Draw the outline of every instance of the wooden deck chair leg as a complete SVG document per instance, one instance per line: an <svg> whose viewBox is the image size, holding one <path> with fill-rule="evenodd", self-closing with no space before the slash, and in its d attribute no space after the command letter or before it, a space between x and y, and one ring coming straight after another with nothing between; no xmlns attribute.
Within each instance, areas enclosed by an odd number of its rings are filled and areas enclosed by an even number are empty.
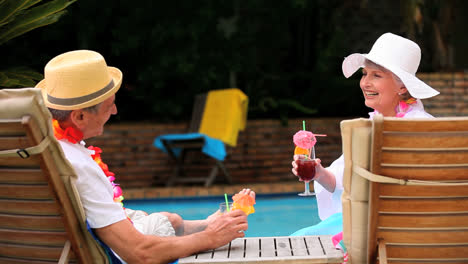
<svg viewBox="0 0 468 264"><path fill-rule="evenodd" d="M217 164L221 170L222 170L225 177L225 178L230 185L232 183L232 179L229 173L224 165L224 163L220 161L217 161Z"/></svg>
<svg viewBox="0 0 468 264"><path fill-rule="evenodd" d="M216 160L216 164L213 167L208 177L205 182L205 187L208 187L212 185L218 173L219 169L221 169L228 183L232 183L232 180L230 176L222 161Z"/></svg>
<svg viewBox="0 0 468 264"><path fill-rule="evenodd" d="M69 259L70 255L71 244L69 240L68 239L65 243L63 250L62 250L60 258L58 262L60 264L65 264L69 263Z"/></svg>
<svg viewBox="0 0 468 264"><path fill-rule="evenodd" d="M207 187L211 186L218 173L218 165L216 164L212 169L208 177L205 182L205 187Z"/></svg>
<svg viewBox="0 0 468 264"><path fill-rule="evenodd" d="M379 239L378 242L378 254L379 264L387 264L386 246L386 244L384 240L383 239Z"/></svg>
<svg viewBox="0 0 468 264"><path fill-rule="evenodd" d="M172 148L167 141L163 140L162 142L166 149L170 157L175 161L175 165L176 167L173 174L169 176L166 186L172 186L175 182L179 178L184 175L184 169L185 153L185 149L182 150L179 157L172 151Z"/></svg>

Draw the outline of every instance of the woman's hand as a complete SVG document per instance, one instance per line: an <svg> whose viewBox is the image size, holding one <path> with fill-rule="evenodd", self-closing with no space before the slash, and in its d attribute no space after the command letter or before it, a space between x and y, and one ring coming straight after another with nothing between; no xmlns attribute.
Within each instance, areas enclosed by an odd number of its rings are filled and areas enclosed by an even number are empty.
<svg viewBox="0 0 468 264"><path fill-rule="evenodd" d="M295 176L299 177L297 173L298 163L297 165L297 160L298 160L305 157L305 155L295 155L293 156L292 167L292 172ZM321 174L324 170L325 170L321 164L321 160L317 158L315 159L316 165L316 172L315 177L311 180L316 180ZM298 180L302 181L301 179Z"/></svg>

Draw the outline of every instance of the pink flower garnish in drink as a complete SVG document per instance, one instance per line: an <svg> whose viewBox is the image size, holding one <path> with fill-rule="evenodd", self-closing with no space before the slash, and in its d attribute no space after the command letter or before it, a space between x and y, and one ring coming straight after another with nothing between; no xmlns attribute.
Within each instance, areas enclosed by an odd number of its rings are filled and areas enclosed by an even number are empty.
<svg viewBox="0 0 468 264"><path fill-rule="evenodd" d="M293 141L295 145L303 149L310 149L315 145L316 141L316 139L313 133L309 131L301 130L300 129L293 137Z"/></svg>

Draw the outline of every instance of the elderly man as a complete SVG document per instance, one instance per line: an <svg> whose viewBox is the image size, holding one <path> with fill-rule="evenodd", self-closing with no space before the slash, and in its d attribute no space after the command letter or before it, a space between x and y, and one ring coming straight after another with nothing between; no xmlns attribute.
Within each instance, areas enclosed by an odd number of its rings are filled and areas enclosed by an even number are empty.
<svg viewBox="0 0 468 264"><path fill-rule="evenodd" d="M101 160L99 148L86 148L83 140L101 135L104 125L111 115L116 115L115 94L121 86L122 74L120 70L114 67L108 67L103 57L97 52L86 50L78 50L62 54L49 61L45 68L45 79L36 85L42 89L45 102L53 116L54 134L59 141L67 159L69 160L78 176L76 184L90 226L102 241L108 245L120 258L129 263L166 263L199 251L211 249L224 245L236 238L245 236L242 230L247 230L248 226L246 214L240 210L221 215L216 213L203 220L187 221L175 214L167 213L147 214L141 211L134 211L123 208L121 190L114 182L115 176ZM247 189L240 191L255 197L255 193Z"/></svg>

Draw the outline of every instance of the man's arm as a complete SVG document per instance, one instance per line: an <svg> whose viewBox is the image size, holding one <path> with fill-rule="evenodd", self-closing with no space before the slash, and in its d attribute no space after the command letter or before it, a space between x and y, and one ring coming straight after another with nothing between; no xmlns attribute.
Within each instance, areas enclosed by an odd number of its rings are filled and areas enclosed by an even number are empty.
<svg viewBox="0 0 468 264"><path fill-rule="evenodd" d="M149 235L144 235L137 231L128 220L123 220L108 226L94 230L100 238L103 241L128 263L167 263L176 259L190 255L200 251L217 248L228 243L236 238L244 237L244 232L248 227L246 214L240 210L235 210L218 217L206 227L206 229L200 232L185 236L175 237L161 237Z"/></svg>

